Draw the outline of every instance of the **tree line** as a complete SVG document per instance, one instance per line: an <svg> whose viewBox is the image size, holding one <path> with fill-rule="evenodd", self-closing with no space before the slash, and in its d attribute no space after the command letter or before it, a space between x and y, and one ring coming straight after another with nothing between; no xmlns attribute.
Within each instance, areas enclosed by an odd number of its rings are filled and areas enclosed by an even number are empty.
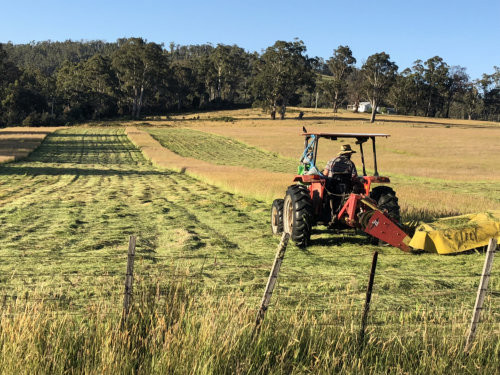
<svg viewBox="0 0 500 375"><path fill-rule="evenodd" d="M137 38L124 38L112 43L97 41L34 42L16 45L9 43L0 44L0 126L13 125L35 126L122 117L137 118L146 115L163 115L174 112L251 106L263 108L273 118L285 118L288 105L331 107L334 112L350 103L355 112L362 101L369 101L372 108L382 111L389 107L400 114L500 121L500 68L495 66L493 74L483 74L482 78L472 81L462 66L450 66L439 56L415 61L414 65L401 71L386 52L372 54L359 68L349 46L338 46L328 60L306 55L306 47L302 41L278 41L260 53L246 51L236 45L212 44L180 46L173 43L167 46ZM373 109L370 121L374 122L377 111Z"/></svg>

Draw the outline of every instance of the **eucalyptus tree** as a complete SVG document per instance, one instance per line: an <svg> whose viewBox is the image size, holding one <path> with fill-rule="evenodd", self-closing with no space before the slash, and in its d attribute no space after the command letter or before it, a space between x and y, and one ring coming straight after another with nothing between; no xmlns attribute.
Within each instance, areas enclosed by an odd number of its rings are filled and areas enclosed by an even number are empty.
<svg viewBox="0 0 500 375"><path fill-rule="evenodd" d="M411 69L407 68L396 76L395 80L389 91L387 96L387 100L393 105L397 113L404 114L408 114L412 109L414 105L415 101L416 91L414 78Z"/></svg>
<svg viewBox="0 0 500 375"><path fill-rule="evenodd" d="M110 58L97 54L83 63L83 71L82 73L85 86L89 96L89 101L92 106L93 110L92 118L99 118L102 116L108 116L116 113L116 108L118 85L118 81L115 73L112 68Z"/></svg>
<svg viewBox="0 0 500 375"><path fill-rule="evenodd" d="M86 61L74 64L69 62L64 63L57 72L56 88L58 94L71 117L99 119L102 116L110 116L116 114L117 93L118 83L109 58L97 54Z"/></svg>
<svg viewBox="0 0 500 375"><path fill-rule="evenodd" d="M46 122L41 118L48 116L47 98L42 93L42 88L40 84L37 80L37 76L29 71L24 71L20 70L16 72L14 68L7 74L13 74L4 81L4 86L0 100L0 123L11 125L22 125L26 126L35 125L41 125Z"/></svg>
<svg viewBox="0 0 500 375"><path fill-rule="evenodd" d="M481 96L478 81L468 82L461 96L462 100L462 111L463 113L462 118L465 118L469 120L476 119L478 118L483 110L484 106L484 102Z"/></svg>
<svg viewBox="0 0 500 375"><path fill-rule="evenodd" d="M372 107L372 113L370 121L372 124L375 120L376 110L378 106L385 97L395 79L398 67L394 62L390 61L390 56L384 52L383 52L370 55L363 65L361 70L364 80L364 86L366 95L370 102Z"/></svg>
<svg viewBox="0 0 500 375"><path fill-rule="evenodd" d="M351 49L347 46L340 45L333 53L333 55L327 62L327 66L331 74L331 78L325 80L322 85L324 93L332 103L333 107L333 112L336 113L338 109L338 105L345 99L347 92L347 78L352 71L356 60L352 55Z"/></svg>
<svg viewBox="0 0 500 375"><path fill-rule="evenodd" d="M444 62L442 58L438 56L434 56L424 62L424 68L423 75L426 86L426 106L424 114L429 117L434 117L439 113L444 115L445 98L450 83L449 76L449 66Z"/></svg>
<svg viewBox="0 0 500 375"><path fill-rule="evenodd" d="M468 88L469 81L469 77L466 72L466 68L459 66L452 66L449 70L448 76L448 80L445 85L446 90L444 93L444 107L443 114L446 118L450 117L450 109L454 101L457 102L462 99L464 94Z"/></svg>
<svg viewBox="0 0 500 375"><path fill-rule="evenodd" d="M120 41L120 47L112 54L112 65L117 74L122 93L125 98L127 103L131 105L131 115L134 117L140 117L142 109L146 100L147 96L153 93L157 83L162 81L161 76L165 69L166 59L161 46L155 43L148 43L141 38L132 38Z"/></svg>
<svg viewBox="0 0 500 375"><path fill-rule="evenodd" d="M220 44L212 51L209 57L213 79L214 91L217 99L222 100L227 100L232 101L236 93L238 86L249 73L249 59L246 52L241 48L235 45L231 46Z"/></svg>
<svg viewBox="0 0 500 375"><path fill-rule="evenodd" d="M171 73L172 71L171 81L168 90L174 101L177 109L179 111L186 105L191 104L196 97L199 101L203 93L203 85L200 91L200 81L197 80L196 74L193 69L192 64L188 61L176 61L171 64Z"/></svg>
<svg viewBox="0 0 500 375"><path fill-rule="evenodd" d="M310 61L304 54L307 49L302 41L297 40L292 42L278 41L272 46L268 47L262 55L255 67L256 71L252 84L254 97L263 103L264 107L271 109L271 117L274 119L277 107L281 106L280 114L282 119L285 117L286 108L290 99L300 87L313 83L313 74Z"/></svg>
<svg viewBox="0 0 500 375"><path fill-rule="evenodd" d="M500 67L496 66L494 68L495 72L491 74L483 74L482 78L478 82L481 88L484 104L484 108L482 116L483 118L496 121L500 121Z"/></svg>
<svg viewBox="0 0 500 375"><path fill-rule="evenodd" d="M0 44L0 126L5 125L12 125L24 118L26 114L18 112L22 110L20 102L22 98L21 96L23 89L20 80L22 76L22 71L9 59L9 55L4 49L2 44Z"/></svg>
<svg viewBox="0 0 500 375"><path fill-rule="evenodd" d="M357 113L359 109L359 105L361 101L364 96L364 78L359 68L353 67L351 72L347 78L347 97L349 102L353 103L354 109L354 113Z"/></svg>

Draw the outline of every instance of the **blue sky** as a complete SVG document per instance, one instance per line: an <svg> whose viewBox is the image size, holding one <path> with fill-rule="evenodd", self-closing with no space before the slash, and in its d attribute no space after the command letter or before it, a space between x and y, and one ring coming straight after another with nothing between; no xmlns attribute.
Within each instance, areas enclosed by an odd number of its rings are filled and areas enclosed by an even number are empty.
<svg viewBox="0 0 500 375"><path fill-rule="evenodd" d="M401 69L412 65L413 61L439 55L450 65L465 66L471 78L478 78L484 73L493 73L493 65L500 66L500 0L413 1L397 0L323 1L237 1L215 0L211 1L105 0L48 0L40 1L16 0L0 0L0 42L26 43L30 41L97 39L113 41L121 37L139 36L158 43L196 44L207 43L236 44L247 50L259 52L278 40L291 40L297 36L306 43L308 56L330 57L338 45L349 45L360 65L370 54L386 51Z"/></svg>

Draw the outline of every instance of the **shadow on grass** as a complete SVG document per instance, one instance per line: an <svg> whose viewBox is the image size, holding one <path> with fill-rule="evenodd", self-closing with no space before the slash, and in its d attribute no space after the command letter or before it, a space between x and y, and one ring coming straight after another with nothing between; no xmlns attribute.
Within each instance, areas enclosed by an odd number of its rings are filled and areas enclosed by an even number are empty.
<svg viewBox="0 0 500 375"><path fill-rule="evenodd" d="M296 117L290 116L283 120L297 120L297 124L299 124L303 121L330 120L353 121L369 121L369 119L359 118L350 118L338 116L335 117L331 116L304 116L301 120ZM276 123L280 123L281 119L277 118L273 120L269 117L270 118L264 117L246 117L244 118L238 118L238 120L247 120L272 122Z"/></svg>
<svg viewBox="0 0 500 375"><path fill-rule="evenodd" d="M100 143L108 142L112 143L117 141L115 140L121 138L125 139L127 138L127 134L121 134L99 133L94 133L96 132L88 133L77 133L79 132L73 133L66 132L64 133L50 133L49 139L56 138L70 138L74 137L79 138L91 138L102 137L111 138L113 141L98 140ZM64 141L58 140L56 142L62 142Z"/></svg>
<svg viewBox="0 0 500 375"><path fill-rule="evenodd" d="M348 230L343 232L340 232L328 229L314 229L311 237L310 244L312 246L326 247L348 245L366 245L370 244L370 238L367 236L360 236L360 235ZM315 237L319 234L325 235L320 238Z"/></svg>
<svg viewBox="0 0 500 375"><path fill-rule="evenodd" d="M142 176L168 176L173 174L176 172L166 171L146 170L148 171L135 170L107 169L97 168L77 168L79 167L72 168L40 167L32 167L18 166L13 164L0 167L0 175L20 175L39 176L43 175L52 176L70 175L93 176L129 176L133 175Z"/></svg>
<svg viewBox="0 0 500 375"><path fill-rule="evenodd" d="M20 131L13 129L1 129L0 127L0 135L4 134L5 135L9 134L24 135L47 135L52 133L49 131L28 131L22 130L24 131ZM20 137L21 139L23 138L21 137Z"/></svg>
<svg viewBox="0 0 500 375"><path fill-rule="evenodd" d="M392 119L383 119L377 120L376 118L376 122L399 123L412 124L421 126L425 127L429 125L431 126L433 125L441 127L450 128L474 129L479 129L484 128L493 129L497 128L500 129L500 127L484 125L477 125L457 124L435 121L414 121L410 120Z"/></svg>
<svg viewBox="0 0 500 375"><path fill-rule="evenodd" d="M410 120L398 119L376 118L375 123L385 122L386 123L397 123L410 124L422 126L451 128L476 129L486 128L491 129L500 129L500 126L482 125L473 125L450 123L439 121L426 121ZM297 124L303 121L322 121L326 120L330 121L332 120L350 122L364 122L369 123L370 119L361 117L357 118L348 117L344 117L340 115L334 116L323 116L325 115L311 116L305 115L300 121L297 117L287 116L284 120L297 120ZM280 122L279 118L273 120L269 117L245 117L238 120L270 121ZM178 120L181 121L188 121L186 120Z"/></svg>

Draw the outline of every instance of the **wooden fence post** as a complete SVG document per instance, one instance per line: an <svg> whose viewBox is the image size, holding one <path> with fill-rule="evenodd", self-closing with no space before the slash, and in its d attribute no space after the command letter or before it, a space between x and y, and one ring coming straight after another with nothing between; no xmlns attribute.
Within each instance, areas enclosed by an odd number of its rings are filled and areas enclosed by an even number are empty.
<svg viewBox="0 0 500 375"><path fill-rule="evenodd" d="M360 348L362 348L364 341L366 323L368 315L373 287L376 268L378 256L377 250L373 255L369 280L368 286L367 287L365 303L362 317L360 335Z"/></svg>
<svg viewBox="0 0 500 375"><path fill-rule="evenodd" d="M289 233L284 232L277 250L274 262L273 263L265 290L258 313L256 319L255 328L257 331L260 327L261 323L268 308L270 301L277 279L279 271L285 255L286 250L290 235Z"/></svg>
<svg viewBox="0 0 500 375"><path fill-rule="evenodd" d="M130 309L130 304L132 293L133 281L134 261L136 241L136 236L130 236L129 243L127 262L126 276L125 281L124 298L123 302L122 323L121 321L122 327L126 320Z"/></svg>
<svg viewBox="0 0 500 375"><path fill-rule="evenodd" d="M494 255L497 245L497 240L493 237L489 242L480 282L477 294L475 305L468 336L466 341L465 348L465 352L469 351L472 345L480 319L480 315L485 297L491 272L493 261Z"/></svg>

